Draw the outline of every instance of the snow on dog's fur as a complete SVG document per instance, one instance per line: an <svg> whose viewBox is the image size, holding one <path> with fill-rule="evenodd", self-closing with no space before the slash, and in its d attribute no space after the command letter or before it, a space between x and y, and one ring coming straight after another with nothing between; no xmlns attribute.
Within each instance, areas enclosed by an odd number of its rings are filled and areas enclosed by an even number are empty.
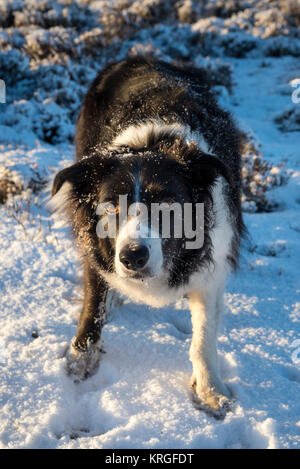
<svg viewBox="0 0 300 469"><path fill-rule="evenodd" d="M83 258L84 268L84 304L77 332L68 355L69 369L81 379L95 371L99 361L95 356L100 353L101 330L105 320L105 300L108 289L113 288L137 302L141 302L157 307L173 302L183 295L189 295L193 329L193 336L190 353L193 366L192 384L197 404L220 414L231 394L220 378L217 363L216 340L224 287L228 271L238 265L239 241L244 229L240 207L240 158L238 150L238 133L228 113L219 108L209 89L207 77L203 70L176 67L162 62L136 57L109 66L96 78L86 96L77 122L76 141L77 157L74 165L61 171L56 177L53 186L54 206L66 209ZM135 221L130 216L125 227L119 222L116 237L97 237L97 224L101 218L97 213L97 205L109 202L114 214L118 212L118 196L127 194L128 203L143 203L150 209L152 203L204 204L204 241L201 248L186 249L184 232L180 238L146 237L147 222L136 237L131 236L127 227Z"/></svg>

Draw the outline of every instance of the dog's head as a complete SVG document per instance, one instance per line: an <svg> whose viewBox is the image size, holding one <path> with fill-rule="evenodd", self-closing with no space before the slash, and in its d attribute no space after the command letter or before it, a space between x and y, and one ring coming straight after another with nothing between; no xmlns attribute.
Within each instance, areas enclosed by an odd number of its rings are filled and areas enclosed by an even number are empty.
<svg viewBox="0 0 300 469"><path fill-rule="evenodd" d="M229 171L218 158L201 152L196 146L183 146L179 141L172 144L165 144L155 149L140 152L116 154L116 152L99 153L84 159L58 173L54 181L52 192L56 208L66 208L81 250L94 267L103 274L105 278L113 278L124 286L149 282L153 279L160 279L170 286L179 285L184 282L199 261L207 259L210 247L209 231L212 223L212 203L211 190L217 178L221 175L230 183ZM199 241L197 231L198 226L205 238Z"/></svg>

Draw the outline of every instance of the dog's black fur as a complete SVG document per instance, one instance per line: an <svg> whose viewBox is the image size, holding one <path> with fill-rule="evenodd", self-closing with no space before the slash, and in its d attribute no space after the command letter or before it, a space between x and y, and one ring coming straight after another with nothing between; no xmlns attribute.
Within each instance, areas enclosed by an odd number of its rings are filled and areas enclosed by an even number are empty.
<svg viewBox="0 0 300 469"><path fill-rule="evenodd" d="M172 259L172 265L167 274L167 288L175 289L188 283L191 273L206 267L214 262L210 233L215 223L212 189L217 178L221 175L225 182L224 196L229 211L233 236L227 259L232 268L237 268L240 239L243 232L243 225L240 203L240 157L238 149L238 132L229 114L218 106L210 89L208 75L202 70L177 67L157 60L135 57L110 65L96 77L86 96L77 122L76 137L76 164L59 172L53 184L52 196L56 195L67 181L70 185L65 204L83 257L84 269L84 303L77 334L72 346L76 349L86 351L90 343L96 344L99 340L105 316L105 298L109 285L104 273L114 273L115 240L108 238L99 240L96 229L98 218L95 212L98 204L106 200L114 201L119 194L128 194L128 203L133 201L133 174L140 173L140 200L148 204L168 199L180 202L204 202L205 212L205 235L203 248L196 250L187 250L182 247L182 239L171 239L162 244L165 261ZM202 135L210 148L209 155L194 143L188 144L181 136L162 131L159 137L150 131L144 148L125 147L113 148L112 142L125 128L158 119L167 125L179 123ZM87 365L86 374L92 371Z"/></svg>

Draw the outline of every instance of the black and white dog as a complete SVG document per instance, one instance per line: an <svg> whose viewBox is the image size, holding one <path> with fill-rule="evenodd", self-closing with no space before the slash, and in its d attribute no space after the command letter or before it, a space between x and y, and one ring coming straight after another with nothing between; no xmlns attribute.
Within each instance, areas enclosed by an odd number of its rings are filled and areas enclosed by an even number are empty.
<svg viewBox="0 0 300 469"><path fill-rule="evenodd" d="M93 373L99 364L101 331L105 320L107 290L114 289L135 301L158 307L174 302L183 295L189 296L193 330L190 356L193 366L192 384L195 394L203 406L216 410L222 409L230 397L230 392L219 377L216 346L218 323L222 307L223 290L228 272L237 267L240 238L244 230L240 205L240 157L238 147L238 132L229 114L218 106L210 90L208 78L204 70L177 67L157 60L135 57L109 66L94 80L85 98L77 123L75 164L59 172L54 181L52 192L54 207L67 211L84 262L84 302L77 332L68 353L68 369L82 379ZM116 236L99 237L97 227L101 221L119 213L120 195L126 196L128 204L142 203L150 209L152 204L204 204L204 240L201 247L186 249L186 234L176 237L172 228L168 237L163 236L160 229L156 236L147 236L148 222L140 222L135 237L129 227L139 215L138 211L122 221L117 221ZM107 204L107 210L98 211L99 204ZM170 216L170 223L174 225L175 217Z"/></svg>

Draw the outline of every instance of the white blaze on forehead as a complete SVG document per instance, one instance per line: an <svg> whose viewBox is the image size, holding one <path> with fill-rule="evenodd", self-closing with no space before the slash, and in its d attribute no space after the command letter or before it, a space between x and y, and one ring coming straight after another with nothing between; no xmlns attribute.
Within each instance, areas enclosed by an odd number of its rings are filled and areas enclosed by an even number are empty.
<svg viewBox="0 0 300 469"><path fill-rule="evenodd" d="M117 238L116 245L115 263L116 271L121 277L125 277L128 273L125 267L120 261L119 256L122 249L131 244L136 243L140 243L148 248L149 252L149 258L145 267L151 276L157 275L161 272L163 264L163 258L161 240L157 233L149 232L149 223L151 215L151 206L149 211L146 205L140 202L140 189L141 187L140 174L138 171L135 175L134 184L134 202L128 209L128 217L120 228L119 234Z"/></svg>

